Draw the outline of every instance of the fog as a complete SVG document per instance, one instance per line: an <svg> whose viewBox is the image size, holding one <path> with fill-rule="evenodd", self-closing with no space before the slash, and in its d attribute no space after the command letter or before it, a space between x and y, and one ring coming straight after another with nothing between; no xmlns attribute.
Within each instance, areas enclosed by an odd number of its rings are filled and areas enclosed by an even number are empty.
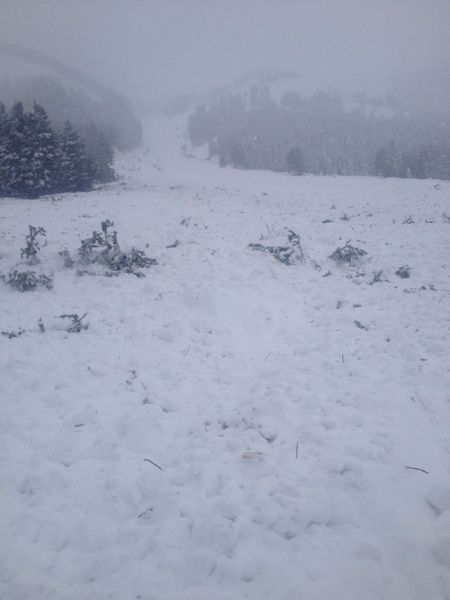
<svg viewBox="0 0 450 600"><path fill-rule="evenodd" d="M363 91L376 94L394 93L406 96L416 95L432 106L447 107L450 88L450 2L445 0L248 0L22 0L0 0L0 39L46 54L113 86L137 102L181 92L202 92L214 86L229 82L250 70L263 67L295 70L299 73L305 92L332 87L340 90Z"/></svg>

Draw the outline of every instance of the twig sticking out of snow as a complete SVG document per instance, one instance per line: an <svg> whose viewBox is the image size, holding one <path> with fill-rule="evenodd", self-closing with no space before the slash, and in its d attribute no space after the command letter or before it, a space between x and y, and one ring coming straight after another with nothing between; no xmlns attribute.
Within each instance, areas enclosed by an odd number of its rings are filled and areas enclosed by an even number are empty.
<svg viewBox="0 0 450 600"><path fill-rule="evenodd" d="M430 473L426 470L422 468L411 466L405 466L406 469L418 471L422 472L426 474L428 474Z"/></svg>
<svg viewBox="0 0 450 600"><path fill-rule="evenodd" d="M147 462L151 463L154 466L160 470L163 471L164 469L156 463L150 459L146 458L144 458L144 461Z"/></svg>

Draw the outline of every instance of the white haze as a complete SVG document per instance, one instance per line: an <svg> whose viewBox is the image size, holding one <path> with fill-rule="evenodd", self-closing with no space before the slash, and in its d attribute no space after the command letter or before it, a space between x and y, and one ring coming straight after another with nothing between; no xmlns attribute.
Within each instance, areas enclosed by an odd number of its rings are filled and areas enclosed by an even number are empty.
<svg viewBox="0 0 450 600"><path fill-rule="evenodd" d="M231 81L247 71L262 67L297 70L306 91L328 88L382 94L394 91L399 96L415 96L432 107L446 108L450 91L450 1L444 0L191 0L0 0L0 38L46 54L116 87L138 101L184 92L203 92L211 87Z"/></svg>

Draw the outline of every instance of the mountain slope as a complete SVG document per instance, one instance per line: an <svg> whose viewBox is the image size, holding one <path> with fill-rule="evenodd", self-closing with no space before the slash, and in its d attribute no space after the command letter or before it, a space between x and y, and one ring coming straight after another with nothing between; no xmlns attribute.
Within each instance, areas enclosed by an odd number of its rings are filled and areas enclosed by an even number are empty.
<svg viewBox="0 0 450 600"><path fill-rule="evenodd" d="M135 148L141 141L142 128L128 99L116 91L81 72L43 54L12 44L0 41L0 101L10 104L18 100L31 107L35 101L45 107L55 125L62 126L67 118L79 127L88 125L91 120L103 130L115 147L123 151Z"/></svg>
<svg viewBox="0 0 450 600"><path fill-rule="evenodd" d="M183 140L175 137L176 123L151 122L148 149L121 157L121 180L100 191L32 201L1 200L0 272L16 266L28 224L46 226L48 243L41 251L41 267L54 272L55 288L22 294L0 284L0 331L26 330L17 338L0 337L2 398L0 515L2 530L0 596L18 599L223 599L420 600L449 598L450 447L448 437L450 375L448 369L449 323L448 182L298 176L224 169L174 153ZM106 217L113 220L123 247L145 248L160 262L140 278L125 274L115 277L80 275L64 267L58 253L64 246L72 253ZM299 233L305 260L289 266L247 247L250 242L271 246L286 242L285 226ZM328 257L348 240L368 253L356 266L338 265ZM87 312L88 330L69 334L55 315ZM395 275L400 266L410 266L410 278Z"/></svg>

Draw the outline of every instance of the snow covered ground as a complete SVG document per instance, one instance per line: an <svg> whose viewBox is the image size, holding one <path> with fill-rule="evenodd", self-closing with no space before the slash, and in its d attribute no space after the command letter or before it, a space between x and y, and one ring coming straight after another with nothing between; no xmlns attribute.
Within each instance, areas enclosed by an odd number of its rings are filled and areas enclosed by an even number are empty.
<svg viewBox="0 0 450 600"><path fill-rule="evenodd" d="M21 293L0 282L0 332L26 330L18 337L0 336L1 399L0 442L0 599L5 600L386 600L448 600L450 596L450 262L450 184L445 182L365 178L290 177L284 174L238 171L182 156L172 126L150 122L148 149L119 158L122 179L101 191L36 200L0 199L0 272L18 265L28 224L45 226L49 243L42 250L40 268L54 273L54 289ZM57 255L65 246L74 257L81 242L107 218L113 219L123 248L134 245L159 261L141 279L127 273L116 277L79 276ZM285 238L285 227L299 233L305 260L288 267L269 254L248 249L250 242L273 246ZM338 265L328 256L347 241L368 253L354 266ZM68 334L58 314L87 312L88 330ZM410 266L410 278L395 275L400 266Z"/></svg>

